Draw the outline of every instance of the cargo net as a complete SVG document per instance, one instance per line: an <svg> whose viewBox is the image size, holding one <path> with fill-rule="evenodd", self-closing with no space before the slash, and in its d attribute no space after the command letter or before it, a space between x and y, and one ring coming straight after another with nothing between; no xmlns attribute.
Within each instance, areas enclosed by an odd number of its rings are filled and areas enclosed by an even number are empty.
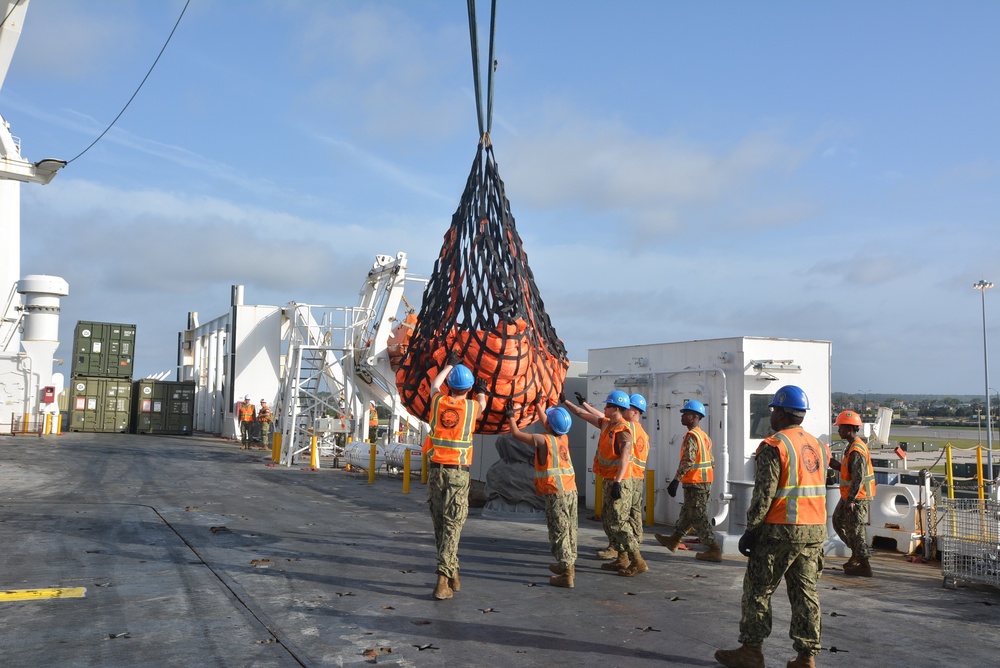
<svg viewBox="0 0 1000 668"><path fill-rule="evenodd" d="M505 409L511 401L517 426L524 427L536 421L535 402L544 398L549 406L558 403L568 367L566 351L550 321L528 265L491 148L480 144L468 181L423 296L421 309L395 378L402 402L412 415L429 422L430 384L447 362L449 351L457 351L476 377L486 382L487 407L475 431L480 434L496 434L509 432Z"/></svg>

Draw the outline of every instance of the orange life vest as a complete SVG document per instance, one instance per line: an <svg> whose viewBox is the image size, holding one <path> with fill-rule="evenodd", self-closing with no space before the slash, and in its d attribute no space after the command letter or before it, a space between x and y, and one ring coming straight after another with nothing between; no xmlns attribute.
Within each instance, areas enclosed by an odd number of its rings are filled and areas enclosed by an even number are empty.
<svg viewBox="0 0 1000 668"><path fill-rule="evenodd" d="M425 448L431 461L441 464L467 466L472 464L472 437L476 422L480 414L480 405L472 400L453 397L445 393L438 392L432 400L431 410L430 433Z"/></svg>
<svg viewBox="0 0 1000 668"><path fill-rule="evenodd" d="M711 483L714 479L714 459L712 453L712 441L705 431L697 426L689 430L685 438L692 436L696 439L697 443L696 457L691 468L682 475L680 483Z"/></svg>
<svg viewBox="0 0 1000 668"><path fill-rule="evenodd" d="M593 465L593 471L604 479L613 479L617 477L621 455L615 451L615 439L618 433L626 430L634 434L630 422L623 420L614 425L606 418L602 418L601 431Z"/></svg>
<svg viewBox="0 0 1000 668"><path fill-rule="evenodd" d="M248 402L245 402L241 404L239 412L241 422L253 422L254 420L255 409L254 405Z"/></svg>
<svg viewBox="0 0 1000 668"><path fill-rule="evenodd" d="M840 469L840 491L842 499L847 499L852 481L848 463L853 451L861 454L865 460L864 475L856 499L863 499L875 498L875 480L873 466L867 444L860 438L856 438L846 449Z"/></svg>
<svg viewBox="0 0 1000 668"><path fill-rule="evenodd" d="M640 479L644 479L650 444L648 435L639 422L632 422L633 433L634 439L631 464L628 477Z"/></svg>
<svg viewBox="0 0 1000 668"><path fill-rule="evenodd" d="M825 474L829 457L825 445L797 425L779 432L761 442L758 453L765 447L775 447L779 453L781 469L777 489L764 522L774 524L825 525L827 520Z"/></svg>
<svg viewBox="0 0 1000 668"><path fill-rule="evenodd" d="M378 422L378 414L376 408L373 407L369 409L369 427L377 426Z"/></svg>
<svg viewBox="0 0 1000 668"><path fill-rule="evenodd" d="M536 492L540 497L566 491L576 491L575 474L568 446L568 437L564 435L554 436L546 433L544 436L546 447L544 463L540 458L539 453L540 449L536 448L534 463L534 483Z"/></svg>

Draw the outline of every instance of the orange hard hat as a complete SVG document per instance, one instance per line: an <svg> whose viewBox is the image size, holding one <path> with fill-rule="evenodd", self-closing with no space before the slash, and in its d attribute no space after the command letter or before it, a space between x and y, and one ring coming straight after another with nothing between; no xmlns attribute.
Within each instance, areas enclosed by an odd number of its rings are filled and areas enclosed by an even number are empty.
<svg viewBox="0 0 1000 668"><path fill-rule="evenodd" d="M860 416L856 412L848 410L840 412L833 425L849 425L858 427L862 427L862 421Z"/></svg>

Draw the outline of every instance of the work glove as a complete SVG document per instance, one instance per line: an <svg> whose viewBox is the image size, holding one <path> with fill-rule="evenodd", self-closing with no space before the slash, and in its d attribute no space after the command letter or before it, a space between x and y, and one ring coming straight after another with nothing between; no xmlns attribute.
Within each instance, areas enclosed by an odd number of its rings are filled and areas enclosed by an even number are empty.
<svg viewBox="0 0 1000 668"><path fill-rule="evenodd" d="M739 540L738 549L741 554L749 558L756 542L757 537L755 531L746 531Z"/></svg>
<svg viewBox="0 0 1000 668"><path fill-rule="evenodd" d="M668 484L667 491L670 497L676 497L677 490L679 485L679 480L675 478Z"/></svg>
<svg viewBox="0 0 1000 668"><path fill-rule="evenodd" d="M585 401L585 397L580 393L579 392L575 392L575 397L578 403L578 405L582 405Z"/></svg>
<svg viewBox="0 0 1000 668"><path fill-rule="evenodd" d="M514 417L514 406L512 401L507 401L504 412L504 416L506 419L510 419Z"/></svg>
<svg viewBox="0 0 1000 668"><path fill-rule="evenodd" d="M618 500L622 498L621 482L614 482L611 487L611 491L610 495L613 500Z"/></svg>
<svg viewBox="0 0 1000 668"><path fill-rule="evenodd" d="M478 393L487 394L487 388L485 380L477 378L472 388L474 393Z"/></svg>
<svg viewBox="0 0 1000 668"><path fill-rule="evenodd" d="M455 366L462 363L463 359L460 353L456 350L451 350L448 355L447 362L448 365Z"/></svg>

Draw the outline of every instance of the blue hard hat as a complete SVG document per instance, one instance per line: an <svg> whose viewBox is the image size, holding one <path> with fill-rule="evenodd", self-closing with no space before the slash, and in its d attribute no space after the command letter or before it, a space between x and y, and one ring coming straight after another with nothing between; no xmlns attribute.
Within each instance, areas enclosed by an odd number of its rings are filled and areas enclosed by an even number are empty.
<svg viewBox="0 0 1000 668"><path fill-rule="evenodd" d="M449 387L455 390L468 390L474 385L474 376L470 369L462 364L458 364L453 367L446 380Z"/></svg>
<svg viewBox="0 0 1000 668"><path fill-rule="evenodd" d="M702 418L706 416L706 412L704 404L702 402L695 400L686 400L680 412L689 411L699 414Z"/></svg>
<svg viewBox="0 0 1000 668"><path fill-rule="evenodd" d="M809 410L809 401L807 396L803 390L799 387L794 385L787 385L778 389L769 405L771 407L780 407L794 410L805 411Z"/></svg>
<svg viewBox="0 0 1000 668"><path fill-rule="evenodd" d="M642 394L635 393L630 396L630 405L638 410L643 413L645 412L647 407L647 403L645 398Z"/></svg>
<svg viewBox="0 0 1000 668"><path fill-rule="evenodd" d="M549 426L553 432L559 435L565 434L570 430L572 423L572 419L569 412L565 408L559 407L554 407L546 410L546 416Z"/></svg>
<svg viewBox="0 0 1000 668"><path fill-rule="evenodd" d="M620 390L613 390L607 397L605 403L607 405L612 405L624 409L628 409L630 406L630 399L628 394Z"/></svg>

